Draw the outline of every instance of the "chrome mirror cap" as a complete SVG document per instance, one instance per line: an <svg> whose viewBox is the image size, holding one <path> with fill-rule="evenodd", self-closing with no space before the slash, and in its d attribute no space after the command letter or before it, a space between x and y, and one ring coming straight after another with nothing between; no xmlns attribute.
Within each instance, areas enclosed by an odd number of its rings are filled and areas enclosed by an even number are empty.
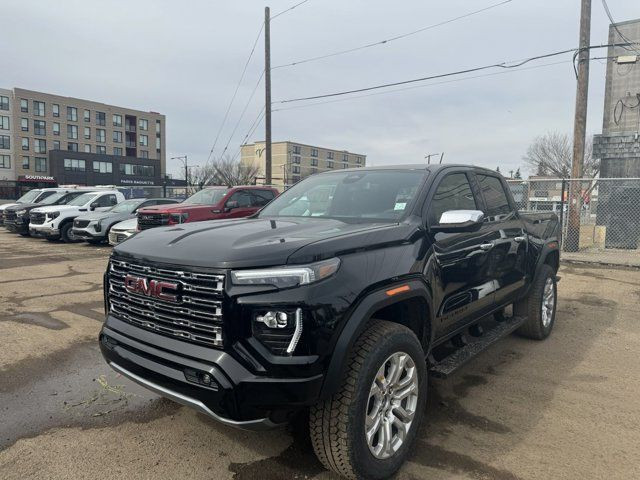
<svg viewBox="0 0 640 480"><path fill-rule="evenodd" d="M474 210L452 210L446 211L441 215L439 222L440 225L450 225L465 224L469 223L474 224L482 222L484 218L484 214L482 211Z"/></svg>

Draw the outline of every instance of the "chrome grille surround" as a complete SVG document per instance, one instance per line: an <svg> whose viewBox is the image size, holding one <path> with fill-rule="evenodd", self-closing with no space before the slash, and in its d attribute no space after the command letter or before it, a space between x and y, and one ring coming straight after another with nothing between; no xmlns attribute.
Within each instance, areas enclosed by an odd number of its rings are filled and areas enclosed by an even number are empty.
<svg viewBox="0 0 640 480"><path fill-rule="evenodd" d="M140 262L131 262L112 258L109 263L108 272L109 291L108 296L110 314L119 319L145 329L149 329L161 334L182 339L189 342L220 348L223 346L223 327L222 302L225 276L221 274L174 270L167 266L151 265ZM171 302L125 290L124 281L126 274L156 280L168 281L179 285L178 302Z"/></svg>

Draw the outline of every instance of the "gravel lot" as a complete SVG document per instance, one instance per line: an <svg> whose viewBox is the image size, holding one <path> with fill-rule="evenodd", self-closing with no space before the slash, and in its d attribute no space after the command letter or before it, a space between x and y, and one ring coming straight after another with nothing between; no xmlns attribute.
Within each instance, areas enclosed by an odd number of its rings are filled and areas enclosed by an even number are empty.
<svg viewBox="0 0 640 480"><path fill-rule="evenodd" d="M17 236L0 230L0 479L141 478L255 479L332 478L316 460L305 437L303 424L265 433L248 433L219 425L200 414L153 395L111 371L101 360L96 339L103 318L101 280L110 248L80 244L68 245ZM412 458L399 475L399 479L623 479L638 478L640 427L640 321L640 271L568 266L561 268L558 317L553 335L545 342L532 342L511 335L447 380L431 382L427 416Z"/></svg>

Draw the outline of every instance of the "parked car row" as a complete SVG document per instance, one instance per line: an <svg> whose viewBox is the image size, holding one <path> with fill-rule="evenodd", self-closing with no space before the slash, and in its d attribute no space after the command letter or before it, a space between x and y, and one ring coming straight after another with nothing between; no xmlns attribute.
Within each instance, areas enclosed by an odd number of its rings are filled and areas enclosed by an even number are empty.
<svg viewBox="0 0 640 480"><path fill-rule="evenodd" d="M85 241L95 244L107 242L112 245L120 243L144 229L208 220L245 217L253 214L278 195L278 191L270 187L251 186L241 187L208 187L197 192L182 202L167 198L148 198L126 199L119 190L109 187L87 187L70 186L66 187L37 189L28 192L13 203L0 205L0 219L7 230L26 236L42 237L50 241L61 240L65 242Z"/></svg>

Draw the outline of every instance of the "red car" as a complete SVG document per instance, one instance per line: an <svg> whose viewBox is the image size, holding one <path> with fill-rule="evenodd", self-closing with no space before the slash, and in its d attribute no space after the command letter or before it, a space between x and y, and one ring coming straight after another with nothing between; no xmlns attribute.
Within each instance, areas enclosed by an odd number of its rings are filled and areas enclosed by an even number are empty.
<svg viewBox="0 0 640 480"><path fill-rule="evenodd" d="M160 226L200 221L246 217L256 212L279 194L276 188L256 186L239 186L235 187L206 187L180 203L160 205L140 209L137 214L138 220L138 229L143 230Z"/></svg>

